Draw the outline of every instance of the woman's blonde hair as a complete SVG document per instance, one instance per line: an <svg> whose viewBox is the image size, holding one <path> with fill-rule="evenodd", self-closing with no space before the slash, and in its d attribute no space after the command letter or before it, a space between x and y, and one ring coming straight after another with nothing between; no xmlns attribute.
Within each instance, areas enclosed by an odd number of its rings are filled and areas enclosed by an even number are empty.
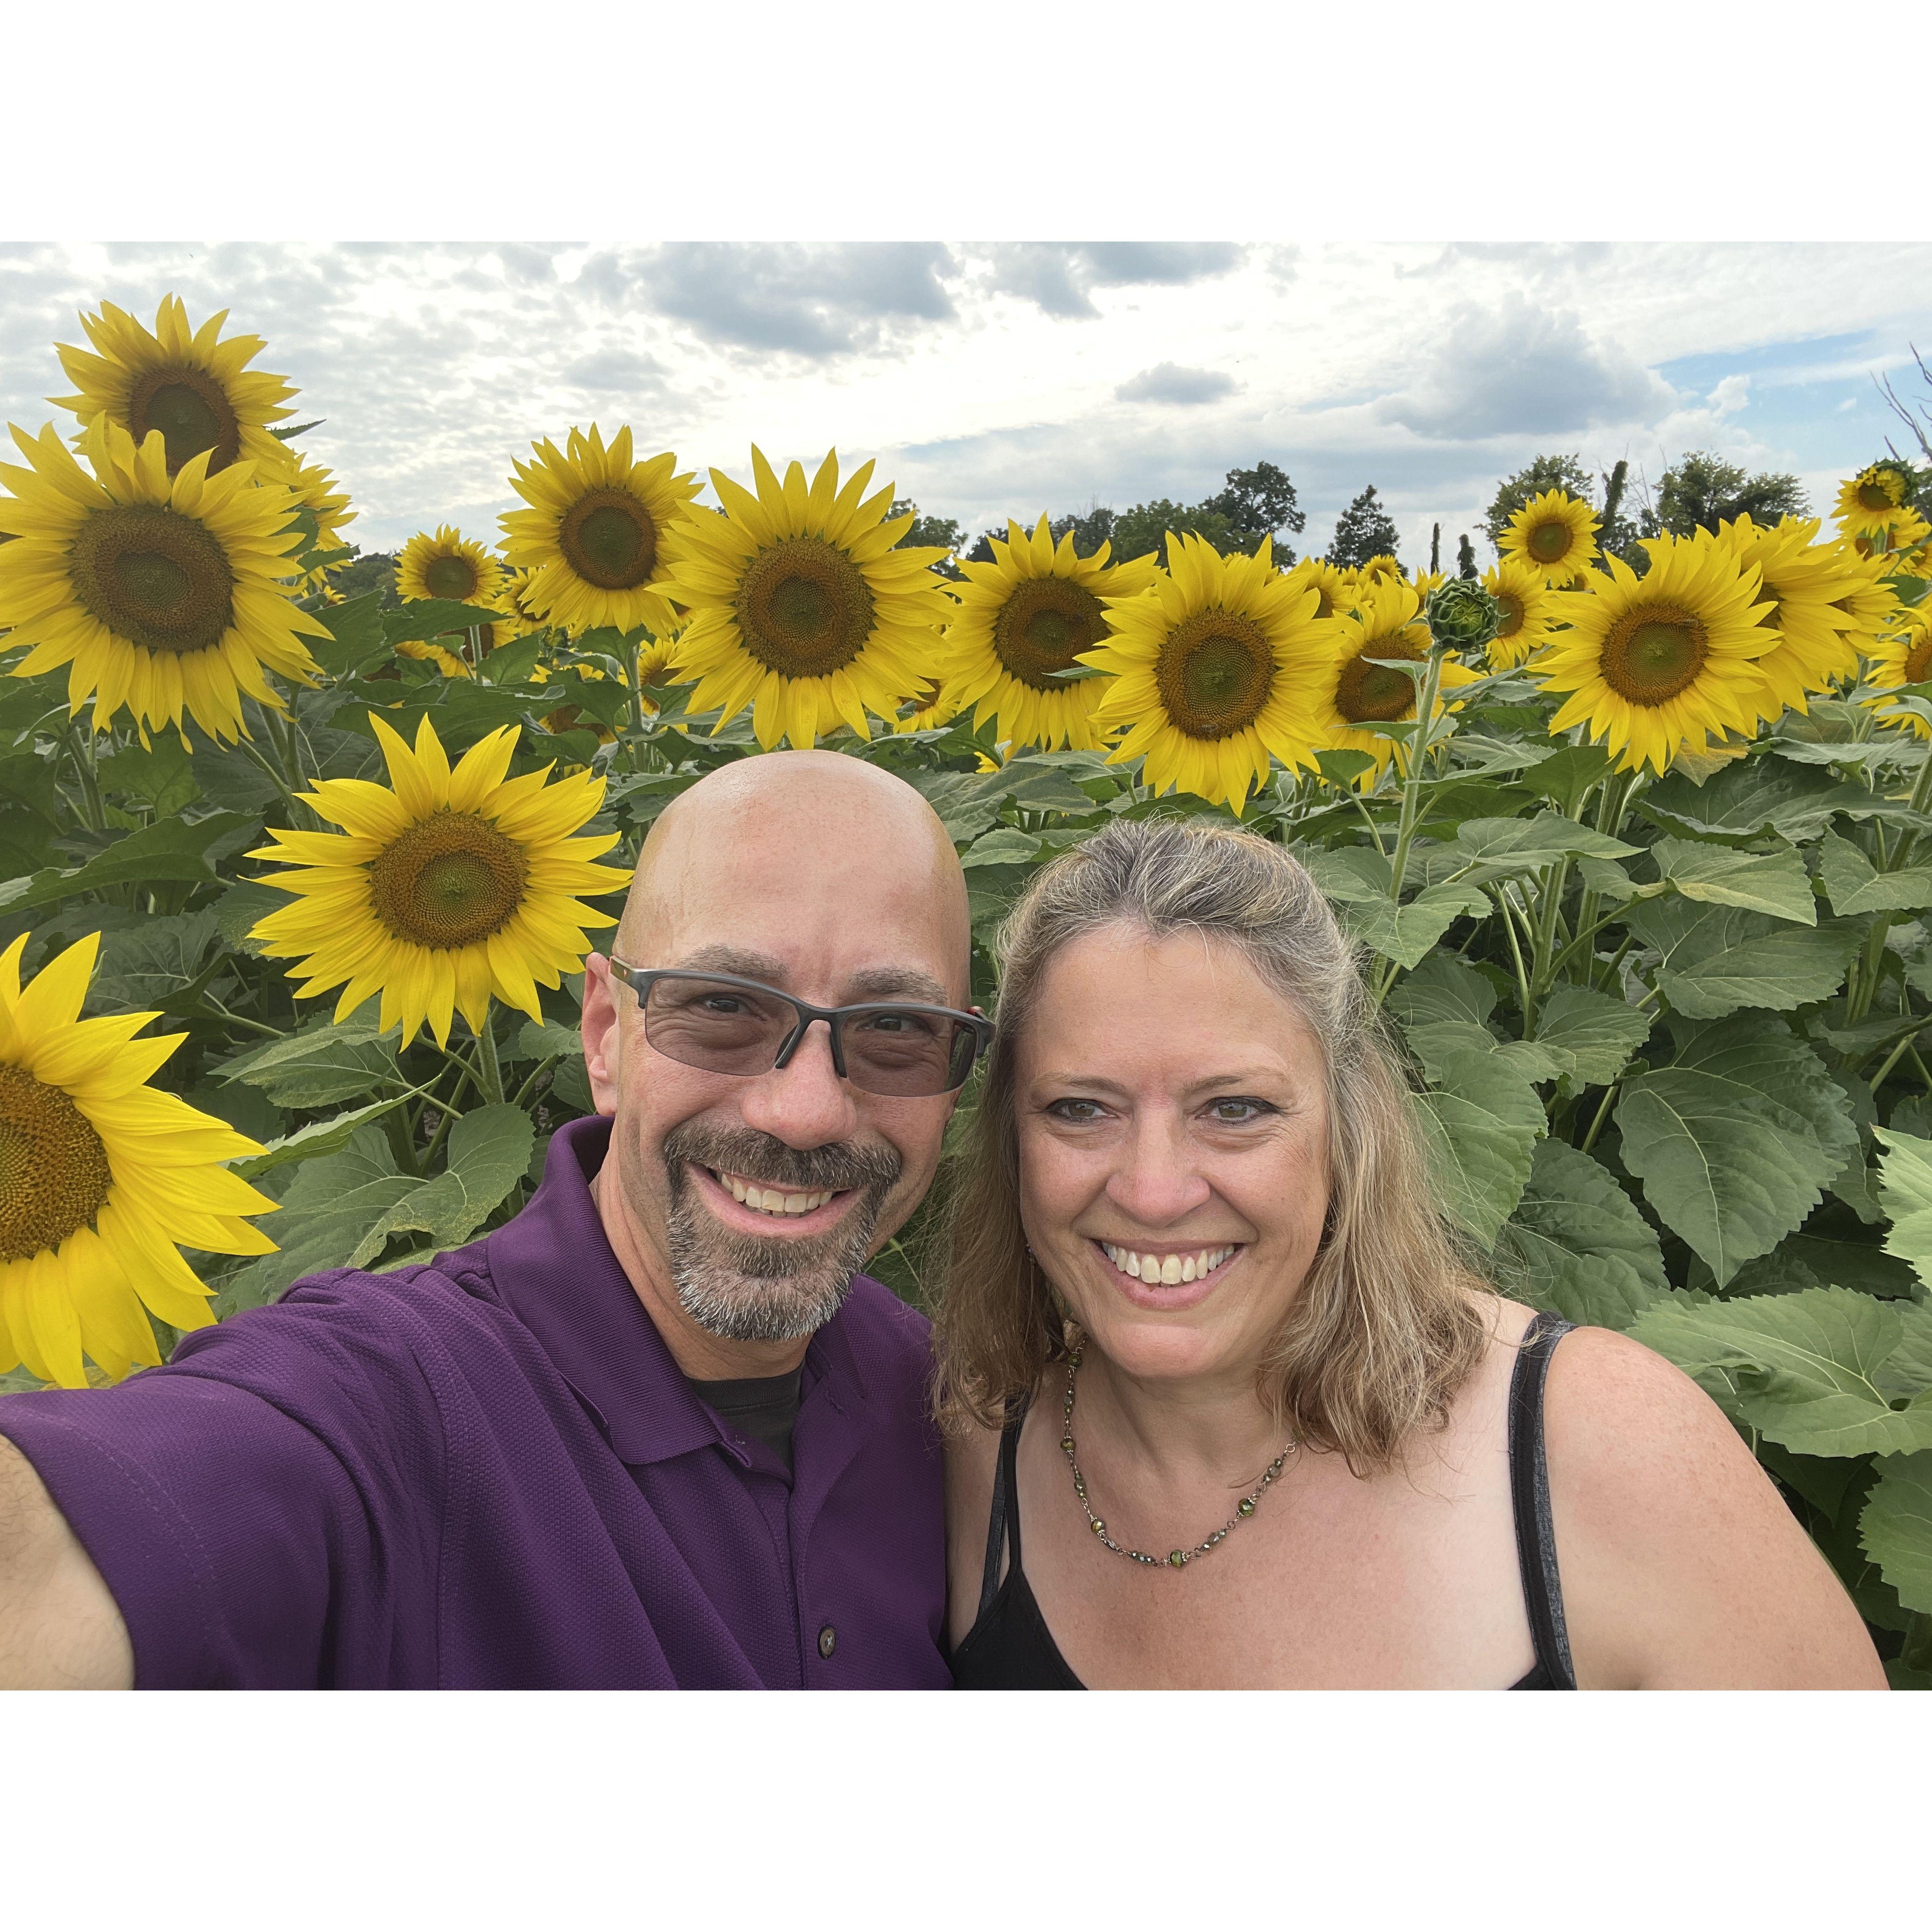
<svg viewBox="0 0 1932 1932"><path fill-rule="evenodd" d="M1101 927L1126 922L1155 940L1190 933L1235 948L1300 1016L1322 1051L1328 1110L1329 1204L1318 1250L1259 1366L1258 1391L1302 1442L1341 1453L1358 1474L1389 1465L1414 1430L1446 1422L1451 1397L1481 1358L1490 1330L1478 1297L1484 1285L1460 1256L1448 1232L1403 1073L1366 995L1356 950L1303 866L1282 848L1251 833L1216 826L1151 819L1116 822L1041 870L1005 921L995 947L1001 971L996 1035L948 1207L937 1328L942 1414L990 1426L1069 1346L1066 1311L1028 1251L1020 1221L1015 1064L1048 963L1070 942Z"/></svg>

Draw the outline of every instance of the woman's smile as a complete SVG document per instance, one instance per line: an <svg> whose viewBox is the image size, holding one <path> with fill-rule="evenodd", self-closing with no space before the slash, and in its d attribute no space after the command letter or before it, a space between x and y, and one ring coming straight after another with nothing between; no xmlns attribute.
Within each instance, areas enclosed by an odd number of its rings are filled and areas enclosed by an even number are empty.
<svg viewBox="0 0 1932 1932"><path fill-rule="evenodd" d="M1113 1285L1133 1306L1148 1310L1178 1311L1196 1306L1217 1287L1246 1244L1224 1243L1178 1249L1171 1246L1117 1244L1095 1239L1090 1244L1106 1264Z"/></svg>

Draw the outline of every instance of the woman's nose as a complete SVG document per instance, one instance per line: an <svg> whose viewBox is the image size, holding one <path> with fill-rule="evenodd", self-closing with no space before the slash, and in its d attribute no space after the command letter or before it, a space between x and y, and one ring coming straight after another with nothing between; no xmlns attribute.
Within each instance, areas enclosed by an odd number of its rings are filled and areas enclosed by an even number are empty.
<svg viewBox="0 0 1932 1932"><path fill-rule="evenodd" d="M1159 1227L1180 1219L1207 1201L1213 1191L1208 1180L1199 1171L1178 1123L1142 1118L1125 1146L1123 1161L1108 1183L1108 1196L1126 1214L1145 1227Z"/></svg>

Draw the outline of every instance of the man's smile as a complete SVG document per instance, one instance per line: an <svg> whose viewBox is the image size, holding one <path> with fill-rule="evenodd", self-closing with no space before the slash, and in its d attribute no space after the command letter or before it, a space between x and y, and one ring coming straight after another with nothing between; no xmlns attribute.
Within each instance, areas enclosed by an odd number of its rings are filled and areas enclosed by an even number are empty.
<svg viewBox="0 0 1932 1932"><path fill-rule="evenodd" d="M754 1227L760 1234L772 1232L775 1224L802 1232L818 1232L840 1220L857 1190L800 1190L692 1162L688 1166L708 1205L726 1225L737 1228Z"/></svg>

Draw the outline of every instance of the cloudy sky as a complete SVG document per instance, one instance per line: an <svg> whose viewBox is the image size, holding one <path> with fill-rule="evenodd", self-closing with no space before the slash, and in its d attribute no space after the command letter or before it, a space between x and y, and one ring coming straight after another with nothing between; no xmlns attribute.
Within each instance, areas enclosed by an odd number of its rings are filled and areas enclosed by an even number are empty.
<svg viewBox="0 0 1932 1932"><path fill-rule="evenodd" d="M1797 471L1822 511L1831 484L1898 433L1872 382L1876 372L1922 393L1907 344L1932 352L1932 244L1883 243L1245 244L1187 242L166 244L23 244L0 248L0 411L30 430L57 415L44 400L66 388L52 345L80 340L76 310L107 298L151 319L162 294L181 294L195 320L220 308L270 345L258 362L300 386L300 419L323 418L304 445L336 469L362 513L350 535L373 549L444 520L486 536L512 504L508 457L573 424L632 425L641 453L673 448L683 466L747 477L753 440L775 460L877 458L879 479L975 532L1003 518L1210 492L1228 468L1266 458L1289 472L1309 520L1298 549L1319 550L1349 497L1372 482L1396 515L1406 560L1426 556L1431 524L1442 524L1445 562L1504 476L1538 451L1576 452L1599 471L1624 455L1652 478L1684 448L1714 448L1749 466Z"/></svg>

